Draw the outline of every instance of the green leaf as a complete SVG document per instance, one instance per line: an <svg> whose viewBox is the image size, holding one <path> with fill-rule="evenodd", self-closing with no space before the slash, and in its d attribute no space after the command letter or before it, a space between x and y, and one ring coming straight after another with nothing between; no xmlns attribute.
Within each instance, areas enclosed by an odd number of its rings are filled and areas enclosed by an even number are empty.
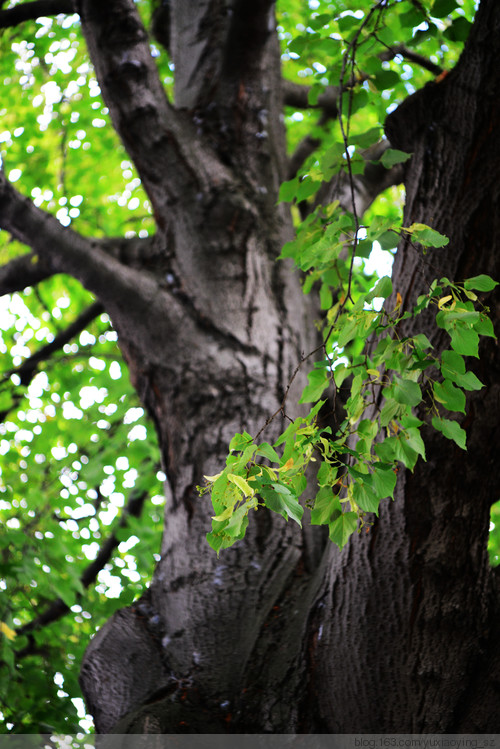
<svg viewBox="0 0 500 749"><path fill-rule="evenodd" d="M207 533L206 539L210 546L218 555L220 550L229 547L235 543L237 539L233 537L229 536L225 536L224 534L213 532Z"/></svg>
<svg viewBox="0 0 500 749"><path fill-rule="evenodd" d="M496 338L494 330L492 321L487 315L480 313L479 321L475 322L473 326L475 331L480 335L489 337Z"/></svg>
<svg viewBox="0 0 500 749"><path fill-rule="evenodd" d="M393 288L391 279L387 276L382 276L379 280L375 286L374 289L369 292L366 297L366 302L371 302L375 298L387 298L392 292Z"/></svg>
<svg viewBox="0 0 500 749"><path fill-rule="evenodd" d="M303 391L299 403L306 403L315 402L321 398L322 394L329 384L328 371L324 368L319 369L315 369L308 374L308 384Z"/></svg>
<svg viewBox="0 0 500 749"><path fill-rule="evenodd" d="M320 186L320 183L311 179L310 177L306 176L299 182L299 186L296 192L295 198L298 203L314 195Z"/></svg>
<svg viewBox="0 0 500 749"><path fill-rule="evenodd" d="M239 433L234 435L229 445L229 451L242 451L248 447L252 443L253 439L249 433L245 432L241 434Z"/></svg>
<svg viewBox="0 0 500 749"><path fill-rule="evenodd" d="M351 370L343 364L338 364L340 365L336 366L333 372L335 383L337 388L341 388L342 385L346 378L351 374Z"/></svg>
<svg viewBox="0 0 500 749"><path fill-rule="evenodd" d="M279 456L272 446L268 443L265 442L260 444L256 452L256 454L267 458L270 462L279 463L280 459Z"/></svg>
<svg viewBox="0 0 500 749"><path fill-rule="evenodd" d="M456 387L450 380L446 379L441 383L435 381L433 388L435 398L449 410L465 413L465 396L462 390Z"/></svg>
<svg viewBox="0 0 500 749"><path fill-rule="evenodd" d="M447 245L450 239L424 224L416 223L407 228L402 227L402 231L408 233L412 234L414 240L426 247L434 247L438 248Z"/></svg>
<svg viewBox="0 0 500 749"><path fill-rule="evenodd" d="M348 513L343 513L329 525L329 539L341 549L345 546L349 538L357 528L358 520L357 514L353 512L346 512Z"/></svg>
<svg viewBox="0 0 500 749"><path fill-rule="evenodd" d="M280 187L278 201L281 202L292 202L296 195L299 185L298 177L288 181L283 182Z"/></svg>
<svg viewBox="0 0 500 749"><path fill-rule="evenodd" d="M474 290L486 292L493 290L498 284L498 282L494 281L490 276L482 274L468 279L464 283L464 288L468 290Z"/></svg>
<svg viewBox="0 0 500 749"><path fill-rule="evenodd" d="M476 331L462 324L456 324L454 328L449 332L451 339L451 345L454 351L460 354L473 356L478 358L479 335Z"/></svg>
<svg viewBox="0 0 500 749"><path fill-rule="evenodd" d="M378 514L378 509L380 501L380 497L377 497L374 491L366 484L361 483L361 481L354 481L352 489L353 494L353 498L356 503L363 511Z"/></svg>
<svg viewBox="0 0 500 749"><path fill-rule="evenodd" d="M224 534L228 535L234 538L241 539L244 535L248 522L248 517L249 505L246 503L236 510L227 524L223 529Z"/></svg>
<svg viewBox="0 0 500 749"><path fill-rule="evenodd" d="M469 371L464 374L456 376L455 381L460 387L466 390L471 391L476 391L480 390L484 386L474 373Z"/></svg>
<svg viewBox="0 0 500 749"><path fill-rule="evenodd" d="M315 499L314 507L311 511L311 525L319 525L328 524L331 520L333 513L340 514L342 509L339 499L332 491L330 487L325 486L320 488Z"/></svg>
<svg viewBox="0 0 500 749"><path fill-rule="evenodd" d="M362 149L365 149L374 144L377 143L380 138L381 133L381 129L379 127L375 127L368 130L360 134L354 135L350 137L350 144L355 145ZM342 143L342 151L346 148Z"/></svg>
<svg viewBox="0 0 500 749"><path fill-rule="evenodd" d="M320 487L324 486L329 487L333 486L337 479L338 471L338 467L330 463L325 459L321 464L316 477L317 482Z"/></svg>
<svg viewBox="0 0 500 749"><path fill-rule="evenodd" d="M397 402L394 398L390 397L386 399L380 414L380 425L385 428L395 417L399 413L401 409L401 404Z"/></svg>
<svg viewBox="0 0 500 749"><path fill-rule="evenodd" d="M433 346L425 334L421 333L413 337L413 341L417 350L425 351L429 348L433 348Z"/></svg>
<svg viewBox="0 0 500 749"><path fill-rule="evenodd" d="M374 84L377 88L380 91L393 88L400 82L400 77L395 71L382 69L376 74L372 80Z"/></svg>
<svg viewBox="0 0 500 749"><path fill-rule="evenodd" d="M404 430L404 434L406 438L406 445L413 451L422 457L425 462L426 459L425 446L420 433L419 428L411 427Z"/></svg>
<svg viewBox="0 0 500 749"><path fill-rule="evenodd" d="M392 167L397 164L406 162L407 160L411 158L412 154L402 151L395 149L388 148L383 154L380 160L382 164L386 169L390 169Z"/></svg>
<svg viewBox="0 0 500 749"><path fill-rule="evenodd" d="M484 386L473 372L466 372L465 362L462 356L454 351L444 351L442 355L441 373L443 377L455 383L460 387L466 390L479 390Z"/></svg>
<svg viewBox="0 0 500 749"><path fill-rule="evenodd" d="M441 371L444 377L453 380L456 375L464 374L466 370L465 361L461 355L454 351L447 350L442 353L441 360L442 360Z"/></svg>
<svg viewBox="0 0 500 749"><path fill-rule="evenodd" d="M229 519L232 516L234 508L234 504L225 508L222 513L219 514L215 516L212 516L212 519L217 522L222 522Z"/></svg>
<svg viewBox="0 0 500 749"><path fill-rule="evenodd" d="M396 459L412 471L418 458L419 453L422 449L422 445L420 445L413 435L413 442L414 448L403 432L399 432L398 435L388 437L381 443L375 445L375 452L384 463L393 463Z"/></svg>
<svg viewBox="0 0 500 749"><path fill-rule="evenodd" d="M469 35L472 25L465 17L460 17L455 19L449 27L445 29L444 34L445 37L453 42L465 42Z"/></svg>
<svg viewBox="0 0 500 749"><path fill-rule="evenodd" d="M415 408L422 400L422 395L420 387L416 382L406 379L395 378L395 381L393 389L393 397L398 403L408 405Z"/></svg>
<svg viewBox="0 0 500 749"><path fill-rule="evenodd" d="M455 421L450 420L435 416L432 419L432 424L436 430L441 432L446 437L453 440L461 448L465 450L466 448L466 431Z"/></svg>
<svg viewBox="0 0 500 749"><path fill-rule="evenodd" d="M435 1L430 12L431 15L436 18L443 18L449 15L458 5L457 0L435 0Z"/></svg>
<svg viewBox="0 0 500 749"><path fill-rule="evenodd" d="M289 517L295 521L300 527L304 510L298 501L296 497L288 487L282 484L276 482L271 484L272 489L268 487L263 487L260 492L264 499L266 506L271 510L285 517Z"/></svg>
<svg viewBox="0 0 500 749"><path fill-rule="evenodd" d="M395 472L392 468L382 468L375 465L372 477L372 484L377 495L380 499L385 498L393 497L395 486L396 486L397 476Z"/></svg>
<svg viewBox="0 0 500 749"><path fill-rule="evenodd" d="M339 334L338 332L337 344L339 348L343 348L354 338L359 334L359 322L355 317L343 316L339 321L338 326Z"/></svg>

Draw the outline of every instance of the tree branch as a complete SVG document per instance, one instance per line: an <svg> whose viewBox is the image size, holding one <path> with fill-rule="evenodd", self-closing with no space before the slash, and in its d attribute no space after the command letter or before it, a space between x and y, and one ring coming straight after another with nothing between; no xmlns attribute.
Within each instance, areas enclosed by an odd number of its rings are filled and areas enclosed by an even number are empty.
<svg viewBox="0 0 500 749"><path fill-rule="evenodd" d="M294 178L308 157L318 148L321 143L321 139L309 134L301 140L288 162L286 179L289 180ZM327 112L324 111L318 121L316 125L317 128L324 127L330 118Z"/></svg>
<svg viewBox="0 0 500 749"><path fill-rule="evenodd" d="M95 239L95 244L112 257L116 258L120 262L127 266L140 269L153 267L158 263L165 263L166 255L168 255L168 248L166 249L157 235L152 235L145 237L107 237Z"/></svg>
<svg viewBox="0 0 500 749"><path fill-rule="evenodd" d="M0 296L22 290L29 286L35 285L54 274L49 264L40 260L35 253L28 253L14 259L0 267Z"/></svg>
<svg viewBox="0 0 500 749"><path fill-rule="evenodd" d="M307 109L311 108L322 109L327 114L329 118L336 118L338 114L337 103L339 92L338 87L329 86L319 96L316 104L309 104L309 93L312 87L284 79L283 82L283 103L288 106L294 107L298 109Z"/></svg>
<svg viewBox="0 0 500 749"><path fill-rule="evenodd" d="M75 5L74 0L35 0L4 10L0 10L0 28L6 28L15 26L28 20L33 20L42 16L52 16L60 14L70 14L75 12Z"/></svg>
<svg viewBox="0 0 500 749"><path fill-rule="evenodd" d="M77 8L80 13L82 28L105 102L109 108L113 124L136 167L145 189L152 202L155 218L160 229L164 230L173 211L180 210L180 205L193 204L198 193L209 191L214 173L229 180L230 176L210 149L204 145L188 112L176 110L169 104L154 61L151 55L148 35L132 0L77 0ZM186 193L191 201L186 201Z"/></svg>
<svg viewBox="0 0 500 749"><path fill-rule="evenodd" d="M434 63L427 58L409 49L403 45L399 45L394 47L388 47L386 51L380 54L379 56L382 61L387 61L392 59L398 55L400 55L405 59L416 64L437 76L444 72L442 67Z"/></svg>
<svg viewBox="0 0 500 749"><path fill-rule="evenodd" d="M18 192L8 181L4 173L0 170L0 227L31 248L39 256L42 269L49 267L51 273L67 273L80 281L83 285L106 303L115 301L123 304L125 299L137 294L140 288L145 291L145 286L157 288L153 282L148 282L145 277L133 269L126 266L99 247L98 243L84 237L68 227L63 227L55 217L39 208L27 197ZM33 272L27 279L23 287L30 284L37 272ZM28 270L26 259L20 266ZM9 268L15 271L19 267L14 265Z"/></svg>
<svg viewBox="0 0 500 749"><path fill-rule="evenodd" d="M35 374L38 364L50 358L53 353L62 349L64 345L70 341L87 327L91 321L104 312L104 306L99 302L95 302L86 308L66 329L62 331L49 343L23 361L20 366L5 373L4 378L9 378L14 374L18 375L21 381L21 385L25 387L30 384Z"/></svg>
<svg viewBox="0 0 500 749"><path fill-rule="evenodd" d="M115 549L120 544L115 530L102 545L95 559L86 568L80 577L80 581L85 589L95 582L99 573L110 559ZM30 622L16 630L18 635L27 635L48 625L60 619L69 612L70 608L62 599L58 598L51 603L43 612ZM137 493L132 491L127 505L118 524L117 530L126 526L128 517L139 517L148 496L146 492ZM26 648L17 652L16 657L20 659L34 652L31 642Z"/></svg>

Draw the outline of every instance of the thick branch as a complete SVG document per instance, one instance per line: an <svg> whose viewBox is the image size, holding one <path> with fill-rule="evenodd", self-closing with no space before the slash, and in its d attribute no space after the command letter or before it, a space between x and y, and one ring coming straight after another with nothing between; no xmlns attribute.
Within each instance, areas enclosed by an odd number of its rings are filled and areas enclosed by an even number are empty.
<svg viewBox="0 0 500 749"><path fill-rule="evenodd" d="M50 264L42 262L34 253L29 253L16 258L12 260L0 267L0 295L11 294L17 291L21 291L29 286L35 285L54 274L54 271L50 268Z"/></svg>
<svg viewBox="0 0 500 749"><path fill-rule="evenodd" d="M87 588L96 581L98 574L104 567L110 559L115 549L120 543L114 531L102 545L96 558L89 564L80 577L83 587ZM49 604L47 609L34 619L17 630L17 635L28 635L33 631L38 630L59 619L70 611L70 607L59 598ZM140 517L147 495L143 492L138 494L133 491L118 525L117 530L126 526L128 517ZM15 657L20 658L24 657L33 651L29 644L24 650L18 651Z"/></svg>
<svg viewBox="0 0 500 749"><path fill-rule="evenodd" d="M165 262L165 257L168 252L156 235L145 237L111 237L99 238L95 240L95 244L112 257L118 260L125 265L138 269L154 267L159 262Z"/></svg>
<svg viewBox="0 0 500 749"><path fill-rule="evenodd" d="M310 155L320 146L321 142L320 138L315 137L308 133L300 142L289 160L287 170L287 180L293 179L297 174L299 170ZM323 126L327 123L329 116L327 112L323 112L316 125L318 128Z"/></svg>
<svg viewBox="0 0 500 749"><path fill-rule="evenodd" d="M99 302L95 302L86 308L65 330L60 332L52 341L23 361L20 366L6 373L4 377L10 377L14 374L18 375L21 381L21 385L26 386L31 382L36 372L38 364L48 359L57 351L61 350L63 346L84 330L89 324L93 320L104 311L103 305Z"/></svg>
<svg viewBox="0 0 500 749"><path fill-rule="evenodd" d="M152 203L156 220L160 228L164 229L172 211L187 194L193 203L198 193L208 191L214 175L224 178L223 170L209 149L203 148L191 117L185 112L176 111L169 104L154 61L151 55L148 35L142 23L133 0L77 0L77 8L80 13L83 30L105 102L109 108L113 124L135 165Z"/></svg>
<svg viewBox="0 0 500 749"><path fill-rule="evenodd" d="M50 267L51 273L66 273L73 276L105 302L122 300L137 294L147 283L146 279L135 271L126 267L99 247L97 243L80 235L72 229L63 227L55 217L39 208L28 198L17 191L7 180L4 173L0 171L0 227L31 248L39 257L43 268ZM23 288L33 281L33 275L28 275Z"/></svg>
<svg viewBox="0 0 500 749"><path fill-rule="evenodd" d="M75 12L75 5L74 0L35 0L4 10L0 10L0 28L6 28L15 26L28 20L32 20L44 16L52 16L60 14L70 14Z"/></svg>
<svg viewBox="0 0 500 749"><path fill-rule="evenodd" d="M338 87L327 87L324 92L319 95L317 102L315 105L309 103L309 94L312 87L305 85L296 83L285 79L283 82L283 103L288 106L294 107L298 109L304 109L313 108L322 109L327 113L330 118L336 118L338 113L337 104L339 93Z"/></svg>

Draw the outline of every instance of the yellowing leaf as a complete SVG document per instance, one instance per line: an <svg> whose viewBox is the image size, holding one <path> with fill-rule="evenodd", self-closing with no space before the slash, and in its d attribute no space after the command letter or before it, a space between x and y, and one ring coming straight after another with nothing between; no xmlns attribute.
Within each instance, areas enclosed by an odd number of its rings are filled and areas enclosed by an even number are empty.
<svg viewBox="0 0 500 749"><path fill-rule="evenodd" d="M229 506L220 514L216 516L212 516L212 519L218 522L220 522L229 518L233 513L234 506Z"/></svg>
<svg viewBox="0 0 500 749"><path fill-rule="evenodd" d="M233 474L228 474L228 480L235 484L239 489L243 492L244 496L254 496L255 491L248 483L243 477Z"/></svg>
<svg viewBox="0 0 500 749"><path fill-rule="evenodd" d="M267 466L262 466L263 469L273 481L276 481L277 477L277 471Z"/></svg>
<svg viewBox="0 0 500 749"><path fill-rule="evenodd" d="M204 475L203 478L207 481L211 483L215 482L222 474L222 471L217 474L212 476L210 476Z"/></svg>
<svg viewBox="0 0 500 749"><path fill-rule="evenodd" d="M16 636L16 632L7 625L4 621L0 622L0 632L6 636L8 640L14 640Z"/></svg>
<svg viewBox="0 0 500 749"><path fill-rule="evenodd" d="M289 458L283 466L278 469L278 472L285 471L286 471L292 468L294 464L293 458Z"/></svg>
<svg viewBox="0 0 500 749"><path fill-rule="evenodd" d="M452 299L452 295L448 295L443 297L438 301L438 307L439 309L443 309L444 305L450 300ZM455 303L451 305L451 310L455 305Z"/></svg>

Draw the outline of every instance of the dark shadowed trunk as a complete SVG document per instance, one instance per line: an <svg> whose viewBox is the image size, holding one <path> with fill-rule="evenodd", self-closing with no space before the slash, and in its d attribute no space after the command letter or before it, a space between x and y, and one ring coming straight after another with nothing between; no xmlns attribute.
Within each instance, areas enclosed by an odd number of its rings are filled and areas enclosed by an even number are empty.
<svg viewBox="0 0 500 749"><path fill-rule="evenodd" d="M427 462L419 461L413 473L400 469L394 503L385 505L370 532L353 540L342 554L328 546L323 560L325 575L308 634L311 642L309 669L311 680L309 729L331 732L494 732L500 727L498 599L498 575L490 568L486 548L491 504L499 498L498 462L500 395L500 364L497 343L488 338L475 371L486 387L468 400L467 415L461 422L467 433L467 454L430 428L425 435ZM483 1L460 64L440 83L432 83L405 101L387 121L386 131L395 147L414 153L405 177L407 200L403 226L426 221L450 238L449 246L423 255L406 241L399 245L393 275L393 287L403 295L403 306L409 310L435 277L462 279L480 272L500 277L499 231L500 115L497 57L500 34L500 5ZM413 333L424 332L438 350L448 346L446 334L435 325L433 312L414 324ZM498 295L491 310L495 328L499 317Z"/></svg>
<svg viewBox="0 0 500 749"><path fill-rule="evenodd" d="M313 302L302 294L298 278L276 256L293 231L289 210L276 204L280 182L287 177L279 51L272 0L170 0L170 12L157 15L157 34L169 47L175 67L175 106L166 99L133 0L79 0L76 5L102 92L115 127L134 162L154 209L158 234L129 256L64 229L1 181L3 226L39 253L35 273L67 272L94 292L112 319L136 390L155 421L167 478L165 528L161 556L149 591L131 607L116 614L91 641L82 666L81 684L99 732L200 733L496 732L500 727L500 643L497 576L489 566L486 548L490 505L500 497L498 471L500 364L497 344L488 338L476 368L485 389L471 397L463 424L469 441L467 454L429 429L426 438L427 462L399 472L395 502L385 502L369 533L355 534L342 553L306 522L304 530L261 508L251 519L245 540L216 556L205 540L212 508L196 487L223 467L230 439L243 429L255 435L280 405L299 359L317 346ZM500 78L498 74L500 3L484 0L459 65L441 82L427 85L390 115L386 131L393 146L414 153L406 172L407 202L404 225L424 221L451 238L448 247L423 254L408 244L399 246L393 282L408 309L436 275L458 280L483 272L499 279ZM446 341L430 314L417 323L438 350ZM304 383L302 371L293 383L286 407L291 416ZM281 415L268 426L264 437L271 443L285 426ZM494 325L499 317L498 294L491 303Z"/></svg>

